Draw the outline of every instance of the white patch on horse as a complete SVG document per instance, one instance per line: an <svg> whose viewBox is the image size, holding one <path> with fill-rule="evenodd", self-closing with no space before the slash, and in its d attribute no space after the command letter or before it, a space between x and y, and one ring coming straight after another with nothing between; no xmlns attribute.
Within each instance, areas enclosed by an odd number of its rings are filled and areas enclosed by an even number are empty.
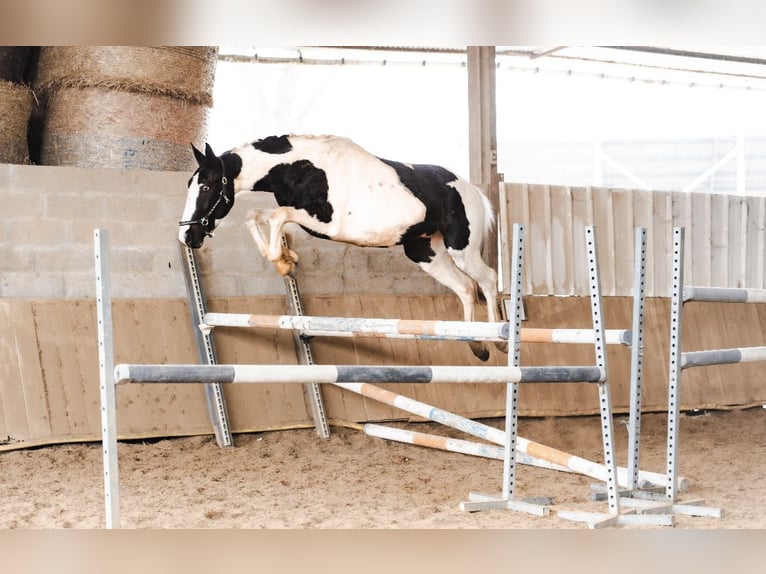
<svg viewBox="0 0 766 574"><path fill-rule="evenodd" d="M190 221L194 214L199 194L198 174L195 174L191 179L189 186L185 205L181 220L182 221ZM179 231L178 238L181 243L185 243L186 237L186 233L190 226L188 225L179 225Z"/></svg>

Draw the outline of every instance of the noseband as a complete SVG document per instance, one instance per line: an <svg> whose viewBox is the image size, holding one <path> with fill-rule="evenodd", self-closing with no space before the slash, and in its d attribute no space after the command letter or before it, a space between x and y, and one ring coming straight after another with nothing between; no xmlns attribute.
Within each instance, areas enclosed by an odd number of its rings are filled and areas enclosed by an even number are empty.
<svg viewBox="0 0 766 574"><path fill-rule="evenodd" d="M206 215L198 219L183 221L178 222L179 226L198 224L202 225L204 227L208 227L209 219L222 201L227 204L231 201L225 196L226 187L228 180L225 174L225 166L222 158L219 158L221 163L222 173L221 183L222 185L218 199L208 211ZM206 233L206 235L210 235L210 233Z"/></svg>

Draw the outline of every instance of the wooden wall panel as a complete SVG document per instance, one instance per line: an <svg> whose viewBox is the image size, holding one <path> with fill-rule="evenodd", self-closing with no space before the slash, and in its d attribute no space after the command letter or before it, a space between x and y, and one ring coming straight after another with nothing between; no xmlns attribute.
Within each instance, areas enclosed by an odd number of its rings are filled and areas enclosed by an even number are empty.
<svg viewBox="0 0 766 574"><path fill-rule="evenodd" d="M525 292L533 295L588 296L584 265L583 226L594 225L597 229L603 295L628 296L632 295L633 249L633 230L637 227L647 227L647 271L646 292L648 296L669 297L671 292L672 229L677 226L686 227L685 277L687 285L763 288L766 284L766 198L594 188L573 188L558 186L505 184L510 223L523 223L527 231L527 262Z"/></svg>
<svg viewBox="0 0 766 574"><path fill-rule="evenodd" d="M5 334L0 342L0 441L7 444L18 441L20 437L32 436L32 432L24 398L25 386L21 372L23 364L14 327L14 318L29 310L29 305L18 305L15 310L3 304L0 308L0 333ZM40 381L31 379L28 384L30 391L34 388L40 389ZM35 341L27 341L27 346L36 350L37 346ZM26 323L33 329L33 322L27 319Z"/></svg>
<svg viewBox="0 0 766 574"><path fill-rule="evenodd" d="M70 441L99 440L100 424L94 302L85 300L9 301L0 301L0 374L0 428L6 439L0 449ZM115 357L118 362L197 363L192 333L185 300L115 300L113 311L115 326ZM118 430L122 439L212 433L202 385L128 385L118 389ZM316 338L314 347L316 363L461 365L478 364L465 343L346 338ZM766 305L690 303L685 307L684 350L766 344ZM225 388L233 431L239 432L313 426L301 385L233 385ZM722 408L766 403L766 390L758 363L689 369L682 376L682 408ZM461 311L453 296L360 296L305 298L306 313L334 316L351 316L458 319ZM396 392L472 418L502 415L505 405L505 385L391 385L387 387ZM643 407L645 411L666 411L669 300L662 298L647 299ZM295 364L292 335L287 331L219 329L215 339L221 362ZM523 417L598 413L597 391L592 384L522 384L519 410ZM583 297L526 297L528 319L524 326L590 328L590 299ZM329 419L356 422L410 418L408 414L327 385L323 389ZM595 362L591 345L522 344L522 365L589 365ZM630 351L627 347L609 346L608 355L614 411L626 413L629 402ZM211 310L279 314L285 311L284 299L277 297L223 298L211 300ZM604 297L606 328L629 328L631 321L631 297ZM505 365L508 357L493 349L489 364Z"/></svg>

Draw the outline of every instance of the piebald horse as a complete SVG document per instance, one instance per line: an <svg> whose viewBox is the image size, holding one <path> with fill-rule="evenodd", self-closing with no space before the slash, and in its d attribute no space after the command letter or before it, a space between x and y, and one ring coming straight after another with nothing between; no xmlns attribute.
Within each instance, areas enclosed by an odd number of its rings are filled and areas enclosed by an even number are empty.
<svg viewBox="0 0 766 574"><path fill-rule="evenodd" d="M238 194L253 191L272 192L279 207L273 210L253 210L248 214L246 224L262 255L274 264L281 275L293 273L298 255L282 247L283 225L295 222L313 236L362 246L388 247L402 244L406 256L438 281L456 293L462 303L464 321L473 321L477 283L487 303L489 321L497 321L497 273L482 260L481 246L495 221L490 202L480 189L442 167L430 165L413 165L382 159L371 154L347 138L332 136L283 135L268 137L233 149L217 156L208 143L203 153L192 146L198 167L188 183L188 194L180 226L179 241L196 250L230 211ZM490 357L487 347L479 342L469 342L472 352L484 362ZM260 228L263 223L270 227L267 238Z"/></svg>

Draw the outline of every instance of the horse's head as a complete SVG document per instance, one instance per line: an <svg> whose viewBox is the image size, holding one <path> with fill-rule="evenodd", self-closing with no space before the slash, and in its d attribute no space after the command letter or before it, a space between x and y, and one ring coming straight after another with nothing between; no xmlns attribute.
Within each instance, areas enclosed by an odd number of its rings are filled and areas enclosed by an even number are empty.
<svg viewBox="0 0 766 574"><path fill-rule="evenodd" d="M241 161L238 155L227 153L217 157L208 143L204 154L192 145L198 168L189 181L187 198L179 231L179 241L194 249L201 247L206 236L211 236L219 221L229 213L234 203L234 180L241 168Z"/></svg>

